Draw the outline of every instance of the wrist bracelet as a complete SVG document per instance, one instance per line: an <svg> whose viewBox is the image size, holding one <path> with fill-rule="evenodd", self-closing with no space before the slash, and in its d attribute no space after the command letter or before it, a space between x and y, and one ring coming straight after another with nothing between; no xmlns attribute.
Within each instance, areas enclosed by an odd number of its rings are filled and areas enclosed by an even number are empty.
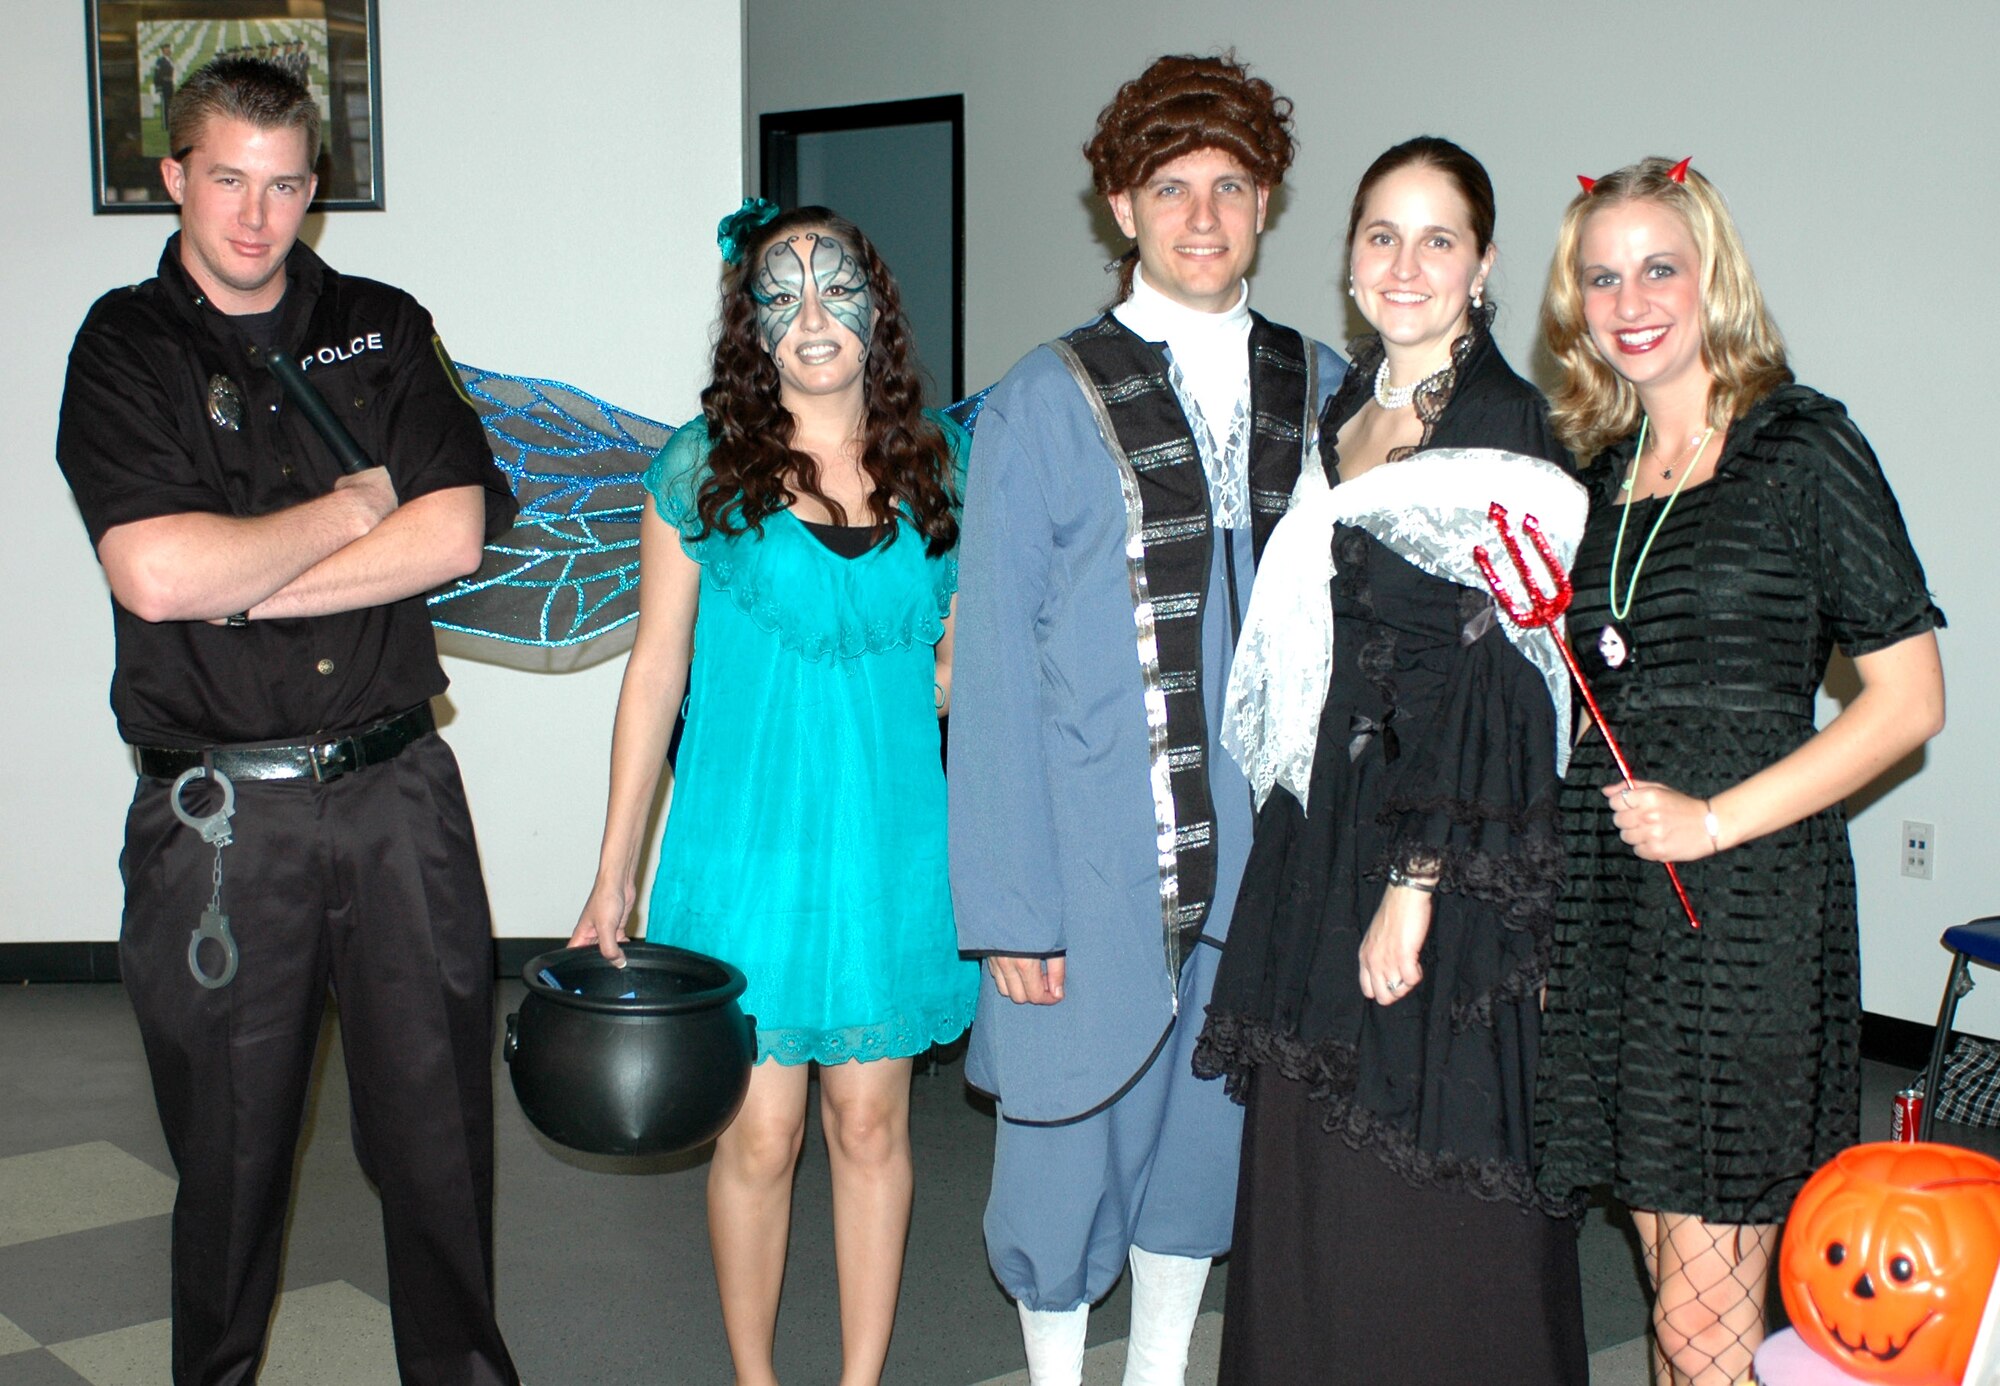
<svg viewBox="0 0 2000 1386"><path fill-rule="evenodd" d="M1435 893L1437 886L1436 881L1422 881L1411 878L1399 865L1390 865L1387 874L1387 883L1393 887L1399 886L1425 893Z"/></svg>
<svg viewBox="0 0 2000 1386"><path fill-rule="evenodd" d="M1720 853L1720 825L1718 816L1713 810L1711 801L1704 800L1703 828L1711 843L1712 852Z"/></svg>

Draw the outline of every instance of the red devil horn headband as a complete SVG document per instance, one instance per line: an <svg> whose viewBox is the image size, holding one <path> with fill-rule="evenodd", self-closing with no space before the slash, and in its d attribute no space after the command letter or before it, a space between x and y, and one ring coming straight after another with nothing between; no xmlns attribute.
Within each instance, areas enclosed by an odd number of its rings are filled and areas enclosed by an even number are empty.
<svg viewBox="0 0 2000 1386"><path fill-rule="evenodd" d="M1665 175L1674 183L1685 184L1691 161L1691 155L1673 166ZM1576 179L1586 195L1593 193L1598 179L1578 174Z"/></svg>

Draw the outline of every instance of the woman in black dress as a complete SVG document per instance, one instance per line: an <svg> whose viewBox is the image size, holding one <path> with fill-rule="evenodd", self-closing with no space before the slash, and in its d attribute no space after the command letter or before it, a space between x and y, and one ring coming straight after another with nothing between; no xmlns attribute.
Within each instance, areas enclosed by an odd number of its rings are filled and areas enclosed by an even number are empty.
<svg viewBox="0 0 2000 1386"><path fill-rule="evenodd" d="M1331 547L1331 670L1292 702L1307 732L1285 770L1258 769L1283 736L1263 731L1231 741L1265 798L1195 1068L1225 1078L1247 1109L1223 1339L1223 1383L1583 1383L1587 1376L1570 1199L1540 1196L1529 1167L1538 1009L1561 874L1554 804L1570 694L1552 645L1501 621L1468 556L1474 542L1494 540L1485 507L1505 495L1574 547L1585 506L1535 391L1509 368L1492 340L1482 293L1494 260L1492 187L1481 165L1454 143L1425 136L1388 150L1360 180L1350 218L1351 295L1372 328L1321 421L1325 480L1309 475L1266 551L1231 686L1233 727L1240 674L1267 690L1295 684L1298 664L1325 637L1306 638L1305 603L1326 607ZM1266 605L1290 589L1301 607L1267 618ZM1251 720L1268 729L1275 691Z"/></svg>
<svg viewBox="0 0 2000 1386"><path fill-rule="evenodd" d="M1876 458L1839 403L1795 383L1721 196L1688 166L1651 158L1595 181L1567 209L1544 304L1544 331L1565 375L1551 415L1561 436L1589 466L1594 510L1573 570L1572 647L1601 666L1592 684L1642 783L1625 791L1600 737L1580 742L1561 797L1568 874L1549 989L1536 1123L1542 1189L1555 1198L1604 1182L1634 1211L1655 1295L1656 1382L1692 1386L1738 1382L1762 1336L1768 1270L1784 1208L1810 1170L1858 1138L1859 974L1854 881L1841 802L1940 730L1945 700L1934 629L1943 624ZM1822 730L1813 726L1814 698L1832 646L1852 657L1863 690ZM1658 862L1676 862L1701 924L1691 928Z"/></svg>

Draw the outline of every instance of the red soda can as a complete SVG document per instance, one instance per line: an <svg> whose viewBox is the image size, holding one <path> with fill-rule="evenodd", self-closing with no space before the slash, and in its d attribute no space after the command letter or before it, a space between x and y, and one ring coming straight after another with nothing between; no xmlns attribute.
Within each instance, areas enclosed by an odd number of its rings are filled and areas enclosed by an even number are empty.
<svg viewBox="0 0 2000 1386"><path fill-rule="evenodd" d="M1894 1095L1890 1138L1892 1142L1916 1143L1919 1138L1918 1133L1921 1128L1925 1098L1921 1088L1910 1088L1898 1092Z"/></svg>

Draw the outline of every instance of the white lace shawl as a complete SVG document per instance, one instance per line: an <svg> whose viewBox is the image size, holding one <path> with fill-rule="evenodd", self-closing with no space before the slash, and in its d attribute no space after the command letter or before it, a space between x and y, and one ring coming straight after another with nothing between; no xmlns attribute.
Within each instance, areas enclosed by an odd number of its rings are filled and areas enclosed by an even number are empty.
<svg viewBox="0 0 2000 1386"><path fill-rule="evenodd" d="M1267 541L1232 664L1223 713L1222 745L1242 768L1261 807L1275 784L1281 784L1306 806L1317 735L1331 676L1334 632L1330 583L1335 571L1331 533L1336 522L1360 527L1425 573L1480 590L1485 586L1472 555L1484 543L1509 590L1519 595L1523 587L1488 512L1494 500L1504 506L1541 590L1552 593L1554 584L1519 527L1526 516L1536 517L1567 571L1588 514L1586 490L1554 463L1497 449L1429 449L1402 461L1374 467L1353 481L1330 487L1317 457L1308 456L1287 512ZM1566 668L1547 628L1523 628L1500 616L1507 637L1544 676L1555 712L1557 773L1566 770L1570 740L1570 694Z"/></svg>

